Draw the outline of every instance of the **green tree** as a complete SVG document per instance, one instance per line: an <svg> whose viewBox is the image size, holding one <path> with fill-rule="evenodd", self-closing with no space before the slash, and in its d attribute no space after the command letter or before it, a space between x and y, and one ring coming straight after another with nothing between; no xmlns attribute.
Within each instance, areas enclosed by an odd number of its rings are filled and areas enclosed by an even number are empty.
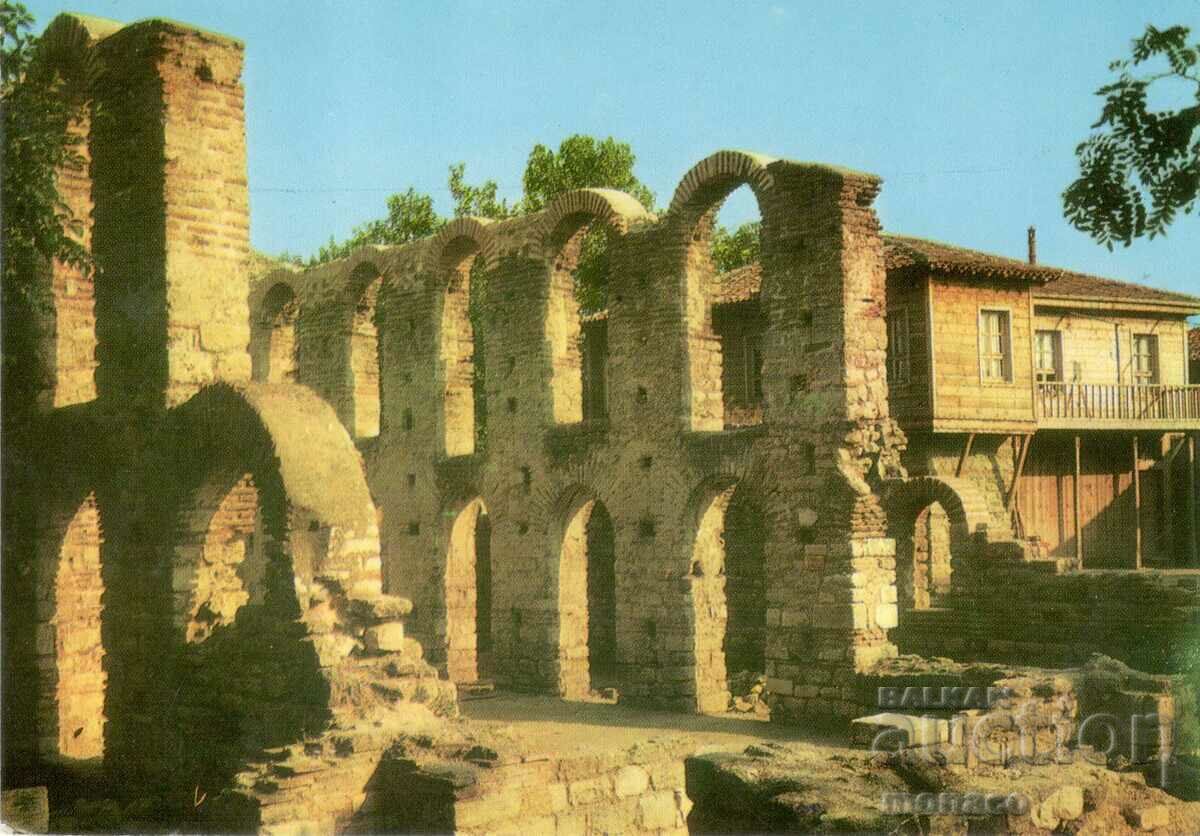
<svg viewBox="0 0 1200 836"><path fill-rule="evenodd" d="M1106 100L1100 117L1092 127L1098 130L1076 148L1081 174L1062 194L1066 219L1110 249L1116 241L1128 246L1136 237L1162 235L1180 213L1188 214L1195 210L1200 181L1200 43L1188 43L1190 29L1180 25L1161 30L1149 25L1143 35L1133 41L1131 58L1112 62L1109 69L1119 74L1116 80L1096 92ZM1151 109L1148 102L1152 86L1158 96L1183 91L1187 103L1174 108Z"/></svg>
<svg viewBox="0 0 1200 836"><path fill-rule="evenodd" d="M93 263L80 241L83 223L60 196L57 186L60 170L84 170L87 161L79 151L80 138L71 132L71 125L86 109L100 67L93 53L87 49L88 34L81 26L67 22L40 38L30 34L34 19L21 3L0 1L0 107L3 111L4 145L2 195L3 280L6 292L29 295L35 277L54 259L89 272Z"/></svg>
<svg viewBox="0 0 1200 836"><path fill-rule="evenodd" d="M531 150L523 177L524 196L522 202L523 212L541 211L554 197L565 192L582 188L611 188L627 192L639 201L647 210L654 211L655 195L632 173L636 158L629 144L610 137L600 141L589 135L575 134L563 140L556 153L540 143Z"/></svg>
<svg viewBox="0 0 1200 836"><path fill-rule="evenodd" d="M758 220L744 223L731 232L723 225L716 225L711 241L711 249L713 261L719 273L724 273L757 262L760 256L760 236L761 224Z"/></svg>
<svg viewBox="0 0 1200 836"><path fill-rule="evenodd" d="M497 220L510 217L520 212L520 206L510 206L505 200L498 198L498 185L495 180L488 180L477 186L472 186L465 181L465 163L460 162L449 167L448 188L454 203L454 217L473 216Z"/></svg>
<svg viewBox="0 0 1200 836"><path fill-rule="evenodd" d="M407 191L391 195L387 200L387 216L354 228L349 239L339 243L331 237L327 245L321 247L309 264L318 264L348 256L355 249L364 245L397 245L407 243L430 235L437 231L445 222L434 210L432 198L410 187Z"/></svg>

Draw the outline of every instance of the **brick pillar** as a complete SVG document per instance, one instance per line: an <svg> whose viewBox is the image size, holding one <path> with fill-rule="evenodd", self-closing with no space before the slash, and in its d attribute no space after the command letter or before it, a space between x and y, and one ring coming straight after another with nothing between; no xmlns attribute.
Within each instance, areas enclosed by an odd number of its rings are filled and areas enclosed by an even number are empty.
<svg viewBox="0 0 1200 836"><path fill-rule="evenodd" d="M772 446L785 458L811 448L815 468L789 467L783 478L794 505L783 537L775 537L768 547L768 670L782 720L799 713L847 714L853 711L852 679L879 659L897 653L886 632L897 624L894 541L886 537L886 518L871 485L881 473L900 474L899 455L905 438L889 415L885 368L885 271L879 225L871 206L880 186L877 177L838 169L779 161L766 166L772 185L759 196L764 216L762 301L769 325L764 347L765 420Z"/></svg>
<svg viewBox="0 0 1200 836"><path fill-rule="evenodd" d="M99 271L96 298L98 353L97 387L101 396L151 409L178 405L209 381L250 379L249 320L246 304L249 245L243 95L240 79L243 47L239 42L158 19L130 25L100 42L98 48L106 70L95 97L107 116L93 125L91 149L95 203L93 245Z"/></svg>

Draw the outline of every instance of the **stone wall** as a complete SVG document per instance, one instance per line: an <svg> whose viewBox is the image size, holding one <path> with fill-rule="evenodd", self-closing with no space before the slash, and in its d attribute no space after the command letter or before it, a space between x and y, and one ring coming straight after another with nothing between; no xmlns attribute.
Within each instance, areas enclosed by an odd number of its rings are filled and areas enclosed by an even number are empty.
<svg viewBox="0 0 1200 836"><path fill-rule="evenodd" d="M147 829L202 829L217 797L258 760L297 745L334 747L358 724L397 731L456 711L454 684L441 680L403 628L412 602L383 594L378 520L361 455L330 404L291 382L287 338L254 349L280 366L271 383L253 384L248 309L248 216L240 42L175 23L155 19L125 26L66 14L51 25L79 29L80 60L99 58L104 68L92 93L104 117L80 121L90 168L60 176L67 200L84 215L96 267L92 281L57 265L30 278L45 306L40 340L16 345L15 367L38 370L33 380L4 378L5 480L4 535L4 780L50 784L52 806L82 786L136 806ZM291 325L290 299L278 300L271 322ZM336 762L329 773L342 781L369 780L357 768L340 773ZM369 766L383 755L381 745L363 749ZM370 327L359 318L353 335L369 338Z"/></svg>
<svg viewBox="0 0 1200 836"><path fill-rule="evenodd" d="M947 658L1057 667L1084 663L1094 652L1113 656L1140 670L1163 673L1179 670L1180 656L1193 640L1200 620L1200 577L1192 573L1112 571L1055 574L1044 564L996 561L978 579L976 588L946 602L944 607L908 613L895 637L903 652Z"/></svg>
<svg viewBox="0 0 1200 836"><path fill-rule="evenodd" d="M755 632L774 686L794 711L838 712L840 679L890 651L885 632L895 621L890 542L868 479L895 466L902 437L886 411L882 246L871 204L879 184L867 174L721 151L686 174L667 213L654 218L626 194L589 189L560 196L544 212L500 222L458 218L430 239L399 247L372 247L310 271L282 270L257 278L250 294L252 344L268 345L277 320L273 300L285 285L296 297L297 378L333 404L364 452L373 496L380 506L386 586L416 603L411 629L440 661L471 645L453 625L461 593L456 518L479 501L491 520L491 634L496 680L515 686L582 695L592 686L587 657L586 605L578 586L587 576L579 513L601 505L612 519L615 565L616 680L623 697L687 709L722 710L728 701L723 657L728 611L724 576L724 506L704 525L715 498L735 489L761 510L767 534L759 560L768 629ZM739 184L752 187L763 217L762 426L726 430L722 345L712 321L718 281L707 252L712 214ZM608 229L607 417L582 421L581 333L571 276L581 234L592 226ZM362 400L372 381L346 359L357 349L347 330L367 280L382 277L374 319L382 410L378 437L358 431L349 404ZM484 291L479 337L465 318L468 297ZM476 403L468 385L479 366L487 369L484 397ZM711 557L698 561L701 529L713 525ZM481 414L486 413L486 447L476 445ZM470 678L471 664L455 662L460 682ZM269 380L268 363L258 363L256 377Z"/></svg>

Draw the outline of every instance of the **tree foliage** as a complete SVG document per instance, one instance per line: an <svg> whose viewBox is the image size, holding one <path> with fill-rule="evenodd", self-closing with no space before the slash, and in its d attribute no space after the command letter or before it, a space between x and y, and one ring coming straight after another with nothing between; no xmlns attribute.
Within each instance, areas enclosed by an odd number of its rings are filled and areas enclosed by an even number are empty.
<svg viewBox="0 0 1200 836"><path fill-rule="evenodd" d="M1161 30L1149 25L1142 36L1134 40L1130 58L1111 62L1110 70L1119 74L1116 80L1096 92L1106 100L1100 117L1092 127L1098 130L1076 148L1081 174L1063 193L1065 217L1074 225L1111 249L1116 241L1128 246L1136 237L1162 235L1180 213L1189 214L1195 210L1200 181L1200 43L1189 43L1190 29L1178 25ZM1182 90L1188 103L1175 108L1150 109L1152 87L1156 96L1169 96Z"/></svg>
<svg viewBox="0 0 1200 836"><path fill-rule="evenodd" d="M723 273L757 262L760 256L760 235L761 223L756 220L742 224L731 232L723 224L715 227L711 241L712 258L718 272Z"/></svg>
<svg viewBox="0 0 1200 836"><path fill-rule="evenodd" d="M0 105L3 111L4 148L2 197L3 279L6 292L29 295L35 277L54 259L89 272L93 263L79 240L84 226L58 192L59 171L85 169L86 160L79 150L80 138L69 130L88 105L92 88L100 69L93 53L87 47L88 34L81 26L67 22L40 38L31 34L33 18L21 3L0 1Z"/></svg>
<svg viewBox="0 0 1200 836"><path fill-rule="evenodd" d="M522 202L522 212L540 211L556 196L569 191L582 188L610 188L627 192L640 202L647 210L654 211L654 194L632 173L636 158L630 146L611 137L601 140L591 136L577 134L563 139L556 153L540 143L535 145L529 156L523 178L524 196Z"/></svg>
<svg viewBox="0 0 1200 836"><path fill-rule="evenodd" d="M349 238L340 243L331 237L327 245L321 247L316 255L310 260L310 264L318 264L348 256L354 249L366 245L399 245L420 239L436 232L445 222L435 211L431 197L417 192L411 186L407 191L389 196L387 200L387 214L384 218L371 221L355 228Z"/></svg>

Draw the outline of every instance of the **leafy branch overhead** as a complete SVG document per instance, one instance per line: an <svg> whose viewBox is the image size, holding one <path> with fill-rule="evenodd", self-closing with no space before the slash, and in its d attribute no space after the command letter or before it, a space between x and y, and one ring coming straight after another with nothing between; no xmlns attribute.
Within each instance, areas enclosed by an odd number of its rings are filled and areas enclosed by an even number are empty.
<svg viewBox="0 0 1200 836"><path fill-rule="evenodd" d="M2 204L3 208L3 279L6 291L26 295L32 292L32 281L44 266L55 260L89 271L92 261L81 241L84 220L77 218L58 192L59 171L84 171L87 162L79 150L81 138L70 129L82 118L102 119L102 114L89 107L92 88L101 71L93 51L87 49L88 34L79 23L67 18L38 38L30 33L34 20L22 4L0 1L0 102L3 112L4 142Z"/></svg>
<svg viewBox="0 0 1200 836"><path fill-rule="evenodd" d="M1106 100L1100 118L1092 127L1099 130L1076 148L1081 174L1063 193L1065 217L1074 225L1111 249L1117 241L1127 246L1137 237L1162 235L1179 215L1194 212L1200 187L1200 43L1189 43L1190 29L1179 25L1161 30L1149 25L1145 33L1134 41L1130 58L1113 62L1109 68L1119 76L1096 92ZM1175 108L1151 109L1150 103L1165 98L1176 101Z"/></svg>

